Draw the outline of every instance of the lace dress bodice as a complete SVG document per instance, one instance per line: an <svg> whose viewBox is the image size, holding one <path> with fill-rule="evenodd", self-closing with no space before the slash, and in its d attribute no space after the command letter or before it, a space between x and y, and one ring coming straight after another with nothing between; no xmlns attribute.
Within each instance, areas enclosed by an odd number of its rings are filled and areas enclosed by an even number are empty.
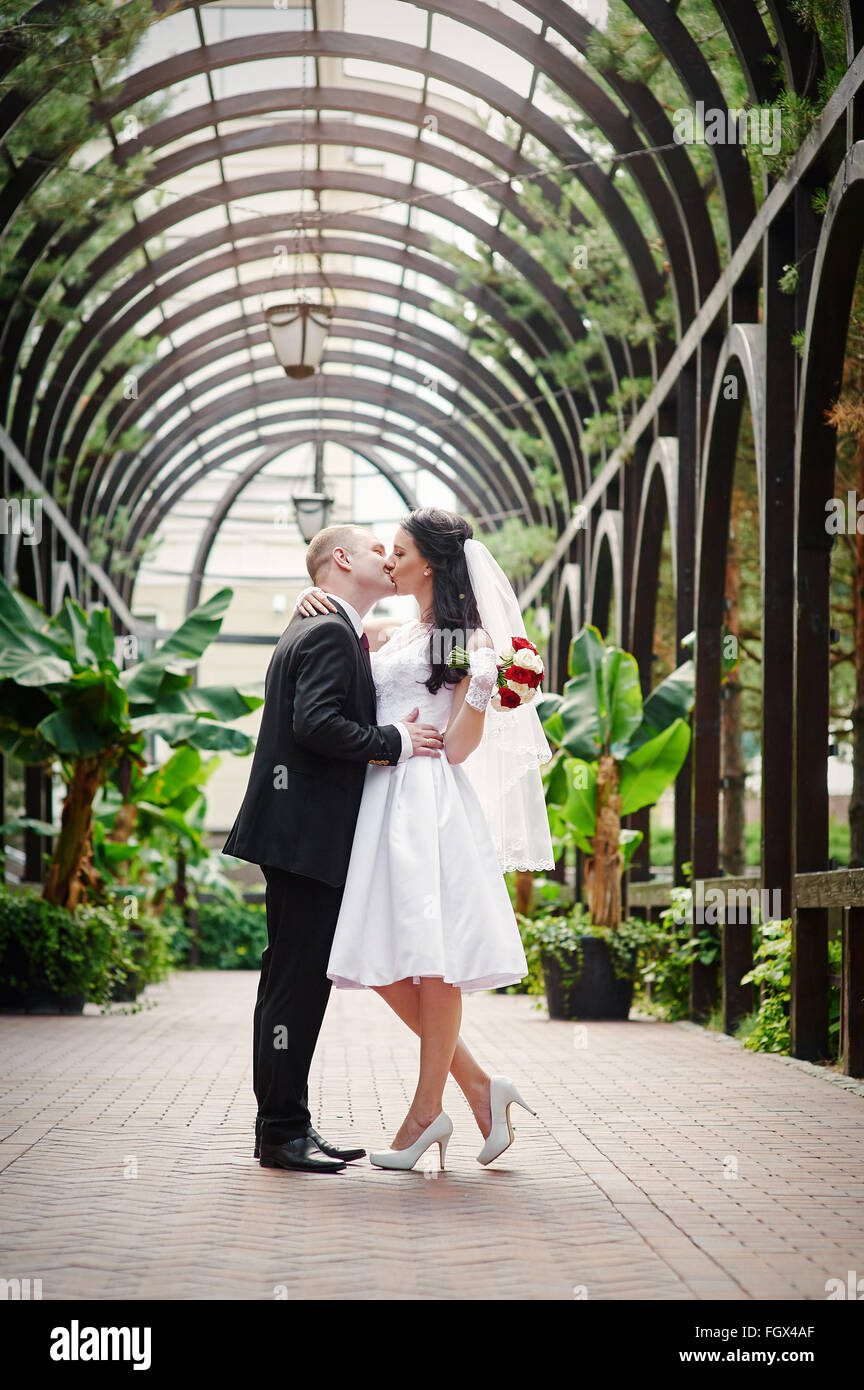
<svg viewBox="0 0 864 1390"><path fill-rule="evenodd" d="M416 722L432 724L443 731L449 720L455 687L446 683L434 694L430 694L424 683L430 674L431 665L428 660L431 625L414 620L397 629L395 633L378 651L370 654L377 699L377 723L382 724L399 721L417 705L419 711ZM479 647L469 653L469 672L465 677L469 682L465 700L477 709L484 709L496 686L497 658L491 647Z"/></svg>
<svg viewBox="0 0 864 1390"><path fill-rule="evenodd" d="M442 730L446 728L450 716L454 687L444 684L432 695L424 685L432 669L427 659L431 627L416 620L400 626L385 644L370 655L377 700L377 721L379 725L400 721L416 707L420 710L416 722L431 724Z"/></svg>

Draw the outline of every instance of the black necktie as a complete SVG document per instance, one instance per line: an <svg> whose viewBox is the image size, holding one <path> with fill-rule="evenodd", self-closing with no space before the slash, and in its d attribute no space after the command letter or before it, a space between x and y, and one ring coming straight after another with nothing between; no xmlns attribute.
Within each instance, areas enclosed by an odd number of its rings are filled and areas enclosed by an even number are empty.
<svg viewBox="0 0 864 1390"><path fill-rule="evenodd" d="M370 646L367 634L363 631L360 636L360 641L371 669Z"/></svg>

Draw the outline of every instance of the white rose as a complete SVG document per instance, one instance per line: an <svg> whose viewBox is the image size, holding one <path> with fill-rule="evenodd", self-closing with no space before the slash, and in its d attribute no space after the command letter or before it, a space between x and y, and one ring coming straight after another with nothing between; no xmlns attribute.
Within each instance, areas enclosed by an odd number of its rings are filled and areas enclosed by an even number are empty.
<svg viewBox="0 0 864 1390"><path fill-rule="evenodd" d="M518 695L523 703L529 703L535 696L537 688L511 680L507 680L508 687Z"/></svg>
<svg viewBox="0 0 864 1390"><path fill-rule="evenodd" d="M500 654L500 660L504 662L505 665L513 664L515 657L515 652L512 646Z"/></svg>
<svg viewBox="0 0 864 1390"><path fill-rule="evenodd" d="M528 649L522 649L516 656L514 663L522 668L538 674L542 674L544 670L544 665L542 659L539 654Z"/></svg>

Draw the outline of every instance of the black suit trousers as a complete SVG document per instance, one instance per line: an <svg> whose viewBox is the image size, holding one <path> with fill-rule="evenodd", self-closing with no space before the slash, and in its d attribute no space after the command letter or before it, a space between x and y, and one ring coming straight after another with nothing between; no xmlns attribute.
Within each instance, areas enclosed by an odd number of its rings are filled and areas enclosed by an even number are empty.
<svg viewBox="0 0 864 1390"><path fill-rule="evenodd" d="M253 1082L263 1143L278 1143L304 1135L311 1120L308 1104L308 1074L332 986L326 970L344 888L270 866L261 866L266 880L267 947L262 954L261 972L253 1023Z"/></svg>

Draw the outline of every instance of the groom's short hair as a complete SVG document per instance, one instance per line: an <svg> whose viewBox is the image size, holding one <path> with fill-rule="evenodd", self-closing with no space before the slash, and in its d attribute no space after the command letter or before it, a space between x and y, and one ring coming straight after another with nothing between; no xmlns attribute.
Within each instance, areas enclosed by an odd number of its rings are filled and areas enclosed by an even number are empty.
<svg viewBox="0 0 864 1390"><path fill-rule="evenodd" d="M317 584L330 565L333 550L339 546L349 552L356 543L357 536L365 533L362 528L353 524L336 524L324 528L314 536L308 546L306 554L306 567L313 584Z"/></svg>

